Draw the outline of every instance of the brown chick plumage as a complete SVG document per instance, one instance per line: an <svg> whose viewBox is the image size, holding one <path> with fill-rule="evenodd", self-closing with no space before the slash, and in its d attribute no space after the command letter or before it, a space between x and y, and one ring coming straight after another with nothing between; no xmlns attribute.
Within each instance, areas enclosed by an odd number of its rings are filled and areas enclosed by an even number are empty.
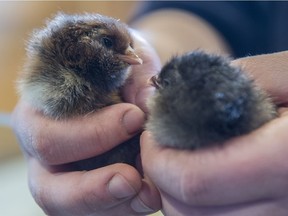
<svg viewBox="0 0 288 216"><path fill-rule="evenodd" d="M34 31L28 43L27 50L27 60L23 71L18 81L18 87L21 97L47 116L59 120L65 119L88 114L106 106L121 102L123 101L119 92L119 88L124 85L125 81L129 75L129 66L132 64L141 64L142 60L135 54L133 40L126 25L115 19L97 14L90 14L70 15L62 13L58 13L53 19L48 21L45 27ZM139 150L139 146L134 144L139 139L134 137L133 142L126 142L110 152L81 164L80 169L91 169L117 162L126 162L130 164Z"/></svg>

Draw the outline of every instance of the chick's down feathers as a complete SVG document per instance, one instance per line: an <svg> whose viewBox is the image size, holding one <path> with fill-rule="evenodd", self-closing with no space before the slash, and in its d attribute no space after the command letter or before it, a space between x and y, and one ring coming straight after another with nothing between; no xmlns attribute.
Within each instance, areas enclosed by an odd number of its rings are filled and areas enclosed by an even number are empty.
<svg viewBox="0 0 288 216"><path fill-rule="evenodd" d="M129 75L129 66L133 64L141 64L142 60L136 55L134 48L134 43L128 27L118 20L98 14L72 14L58 13L53 19L49 20L43 28L35 30L32 34L27 46L27 61L18 81L18 89L22 98L30 103L36 110L40 111L48 117L58 120L63 120L79 116L83 116L109 105L122 102L121 96L119 92L119 88L124 85L125 81ZM136 155L139 151L138 141L134 137L133 142L127 141L110 152L104 155L94 158L94 160L89 162L89 166L80 168L89 169L118 162L126 162L131 164Z"/></svg>
<svg viewBox="0 0 288 216"><path fill-rule="evenodd" d="M150 115L146 126L160 144L172 147L180 148L195 149L221 143L230 138L249 133L277 116L275 107L266 93L262 90L238 67L232 66L229 59L223 56L210 54L200 51L195 51L184 55L172 58L162 69L158 75L152 78L153 85L156 87L156 93L148 102L148 107L150 111Z"/></svg>

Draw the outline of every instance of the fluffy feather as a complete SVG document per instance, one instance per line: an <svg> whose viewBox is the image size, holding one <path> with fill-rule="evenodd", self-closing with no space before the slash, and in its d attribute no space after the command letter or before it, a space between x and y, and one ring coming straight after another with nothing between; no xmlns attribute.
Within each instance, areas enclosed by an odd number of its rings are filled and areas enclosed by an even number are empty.
<svg viewBox="0 0 288 216"><path fill-rule="evenodd" d="M129 66L132 64L141 64L142 60L135 54L133 42L132 38L126 25L115 19L97 14L88 14L70 15L62 13L58 13L52 20L48 20L45 27L34 31L27 45L27 60L23 71L18 81L18 86L19 92L22 98L30 103L36 109L44 113L47 116L59 120L70 118L87 114L109 105L121 102L122 100L118 90L124 84L126 79L129 75ZM81 169L91 169L117 162L126 162L131 164L140 148L134 138L132 142L126 142L103 156L94 158L93 162L81 163Z"/></svg>
<svg viewBox="0 0 288 216"><path fill-rule="evenodd" d="M270 98L238 67L231 66L229 59L221 56L208 54L200 51L196 51L182 56L172 58L162 69L158 76L152 78L153 85L156 86L156 93L148 102L148 107L150 111L149 119L146 126L160 144L171 147L193 149L204 147L221 143L230 138L249 133L277 116L276 110Z"/></svg>

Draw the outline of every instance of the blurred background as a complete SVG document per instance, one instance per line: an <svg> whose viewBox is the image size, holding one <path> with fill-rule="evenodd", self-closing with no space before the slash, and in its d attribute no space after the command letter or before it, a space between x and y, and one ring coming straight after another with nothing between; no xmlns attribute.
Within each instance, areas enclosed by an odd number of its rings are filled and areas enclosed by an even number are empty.
<svg viewBox="0 0 288 216"><path fill-rule="evenodd" d="M114 1L103 2L99 1L79 2L75 1L71 2L66 1L60 2L33 2L35 1L28 2L20 1L16 2L10 1L5 2L1 1L0 4L0 94L0 192L0 200L1 206L0 211L0 215L11 216L41 216L45 214L42 211L35 203L28 189L27 182L27 172L26 165L10 125L10 116L13 109L17 102L18 98L15 88L15 82L18 73L20 73L25 57L25 43L32 29L43 26L45 19L50 18L59 10L69 13L77 13L88 12L99 13L117 18L125 22L130 19L137 6L137 2L130 1L126 2Z"/></svg>

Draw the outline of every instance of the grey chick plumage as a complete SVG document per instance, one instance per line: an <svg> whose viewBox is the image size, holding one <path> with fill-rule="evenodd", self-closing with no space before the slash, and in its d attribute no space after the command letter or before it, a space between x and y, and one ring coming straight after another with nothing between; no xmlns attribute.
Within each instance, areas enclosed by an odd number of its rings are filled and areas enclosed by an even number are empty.
<svg viewBox="0 0 288 216"><path fill-rule="evenodd" d="M119 92L119 88L124 85L125 81L129 75L129 66L132 64L141 64L142 60L135 54L134 46L132 37L127 26L118 20L98 14L70 14L58 13L53 19L48 20L45 27L34 31L27 45L27 60L23 71L20 75L18 82L18 87L21 97L28 102L36 109L42 112L47 116L57 120L61 120L78 116L82 116L95 111L109 105L122 102L121 96ZM133 140L133 144L132 142L125 143L115 150L93 160L93 162L86 163L81 169L90 169L113 163L131 161L139 151L139 146Z"/></svg>
<svg viewBox="0 0 288 216"><path fill-rule="evenodd" d="M271 100L264 91L259 88L239 67L232 66L228 58L218 55L213 55L200 51L196 51L182 56L172 58L162 69L159 75L152 78L153 85L156 87L156 94L149 99L148 104L150 115L146 126L149 131L151 131L157 141L162 145L179 148L195 149L217 144L221 143L233 137L249 133L277 116L276 109Z"/></svg>

